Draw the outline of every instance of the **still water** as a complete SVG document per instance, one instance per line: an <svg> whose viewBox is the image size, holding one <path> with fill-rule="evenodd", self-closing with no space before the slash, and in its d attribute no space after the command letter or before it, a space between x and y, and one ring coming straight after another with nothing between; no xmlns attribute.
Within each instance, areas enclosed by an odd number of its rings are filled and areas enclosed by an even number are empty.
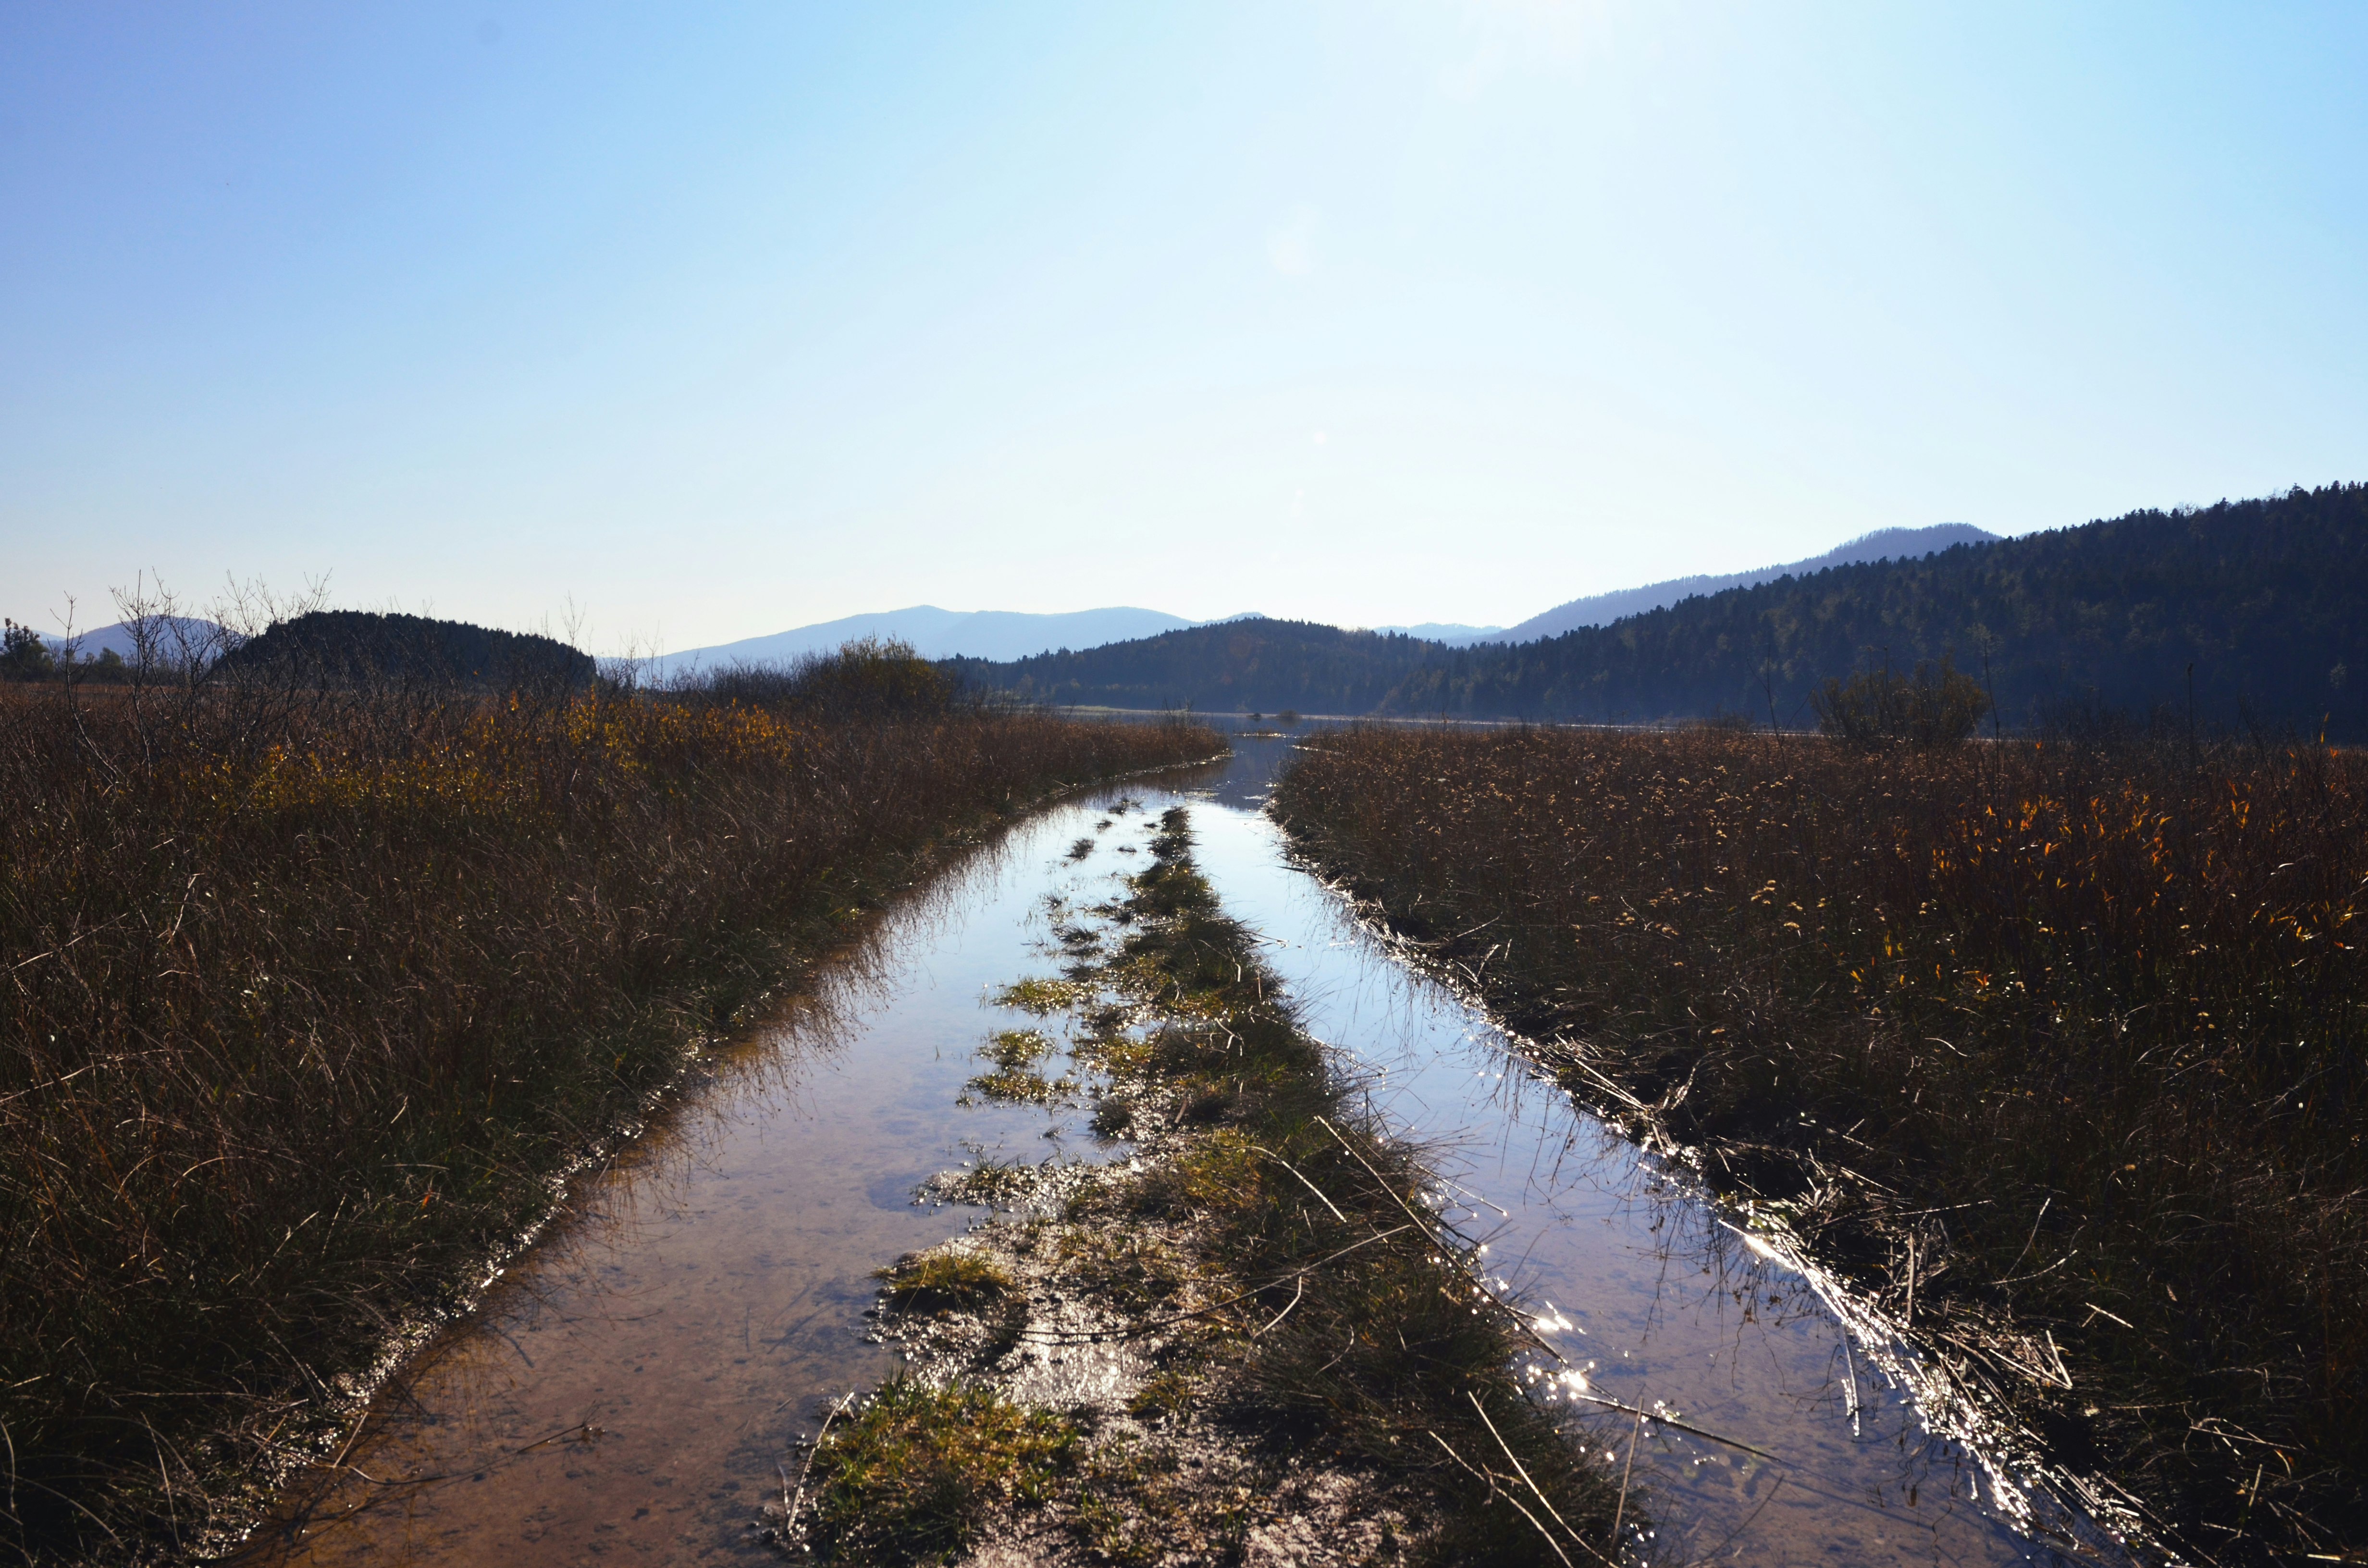
<svg viewBox="0 0 2368 1568"><path fill-rule="evenodd" d="M1485 1246L1484 1271L1534 1317L1565 1386L1674 1418L1682 1427L1599 1405L1573 1405L1575 1420L1614 1468L1632 1463L1665 1562L1840 1564L2124 1562L2104 1534L2022 1479L2005 1454L1933 1435L1964 1426L1918 1399L1915 1355L1813 1270L1749 1238L1692 1190L1533 1074L1482 1015L1400 960L1331 892L1292 863L1259 805L1289 742L1244 737L1232 762L1082 795L1035 814L906 901L809 996L723 1056L620 1158L589 1178L542 1242L384 1390L339 1462L301 1478L247 1557L338 1565L779 1562L750 1529L794 1444L838 1396L886 1376L894 1358L866 1335L875 1267L973 1224L981 1212L915 1203L916 1184L968 1158L1104 1158L1076 1112L960 1102L985 1036L1018 1021L985 1000L996 987L1055 967L1047 897L1090 904L1144 863L1152 821L1170 804L1191 807L1202 866L1230 912L1258 930L1305 1019L1404 1133L1432 1151L1445 1209Z"/></svg>

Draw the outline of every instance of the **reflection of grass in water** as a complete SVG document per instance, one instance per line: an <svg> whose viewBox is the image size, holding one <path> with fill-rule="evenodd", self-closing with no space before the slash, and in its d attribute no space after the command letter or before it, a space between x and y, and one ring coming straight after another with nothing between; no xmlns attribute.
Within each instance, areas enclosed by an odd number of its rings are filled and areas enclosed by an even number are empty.
<svg viewBox="0 0 2368 1568"><path fill-rule="evenodd" d="M1096 846L1094 839L1088 836L1081 836L1074 841L1067 852L1066 858L1072 861L1080 861L1091 855Z"/></svg>
<svg viewBox="0 0 2368 1568"><path fill-rule="evenodd" d="M1081 1437L1076 1425L1048 1412L1023 1407L974 1384L937 1387L899 1376L882 1388L855 1418L827 1437L828 1476L814 1497L813 1538L835 1562L849 1563L913 1563L949 1562L974 1542L981 1524L1002 1511L1041 1507L1075 1467Z"/></svg>

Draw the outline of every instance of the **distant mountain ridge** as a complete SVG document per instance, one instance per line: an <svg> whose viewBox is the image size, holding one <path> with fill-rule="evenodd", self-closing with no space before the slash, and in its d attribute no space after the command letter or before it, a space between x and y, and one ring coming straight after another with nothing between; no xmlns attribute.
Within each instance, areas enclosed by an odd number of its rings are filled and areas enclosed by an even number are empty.
<svg viewBox="0 0 2368 1568"><path fill-rule="evenodd" d="M1082 648L1135 640L1207 623L1136 607L1114 607L1071 612L952 611L924 604L896 610L855 615L723 644L679 651L653 659L654 673L662 676L733 664L785 665L811 655L831 652L851 641L868 637L907 642L926 659L976 658L1008 661L1063 648Z"/></svg>
<svg viewBox="0 0 2368 1568"><path fill-rule="evenodd" d="M951 610L922 605L846 617L726 643L677 651L650 660L651 673L660 678L733 664L785 665L868 637L907 642L925 658L1010 662L1063 650L1086 650L1198 627L1265 618L1250 611L1205 622L1138 607L1115 607L1064 613ZM1877 530L1808 561L1722 576L1692 576L1571 601L1511 628L1440 622L1357 628L1453 646L1538 640L1581 625L1597 624L1699 595L1849 562L1927 554L1957 543L1995 540L1998 536L1962 522Z"/></svg>
<svg viewBox="0 0 2368 1568"><path fill-rule="evenodd" d="M1918 528L1899 527L1876 530L1850 540L1824 554L1799 562L1723 575L1695 575L1579 598L1554 608L1512 627L1469 638L1441 637L1440 641L1513 643L1540 641L1587 626L1599 626L1675 604L1686 598L1774 581L1784 576L1799 577L1839 565L1865 563L1886 559L1918 559L1960 544L1992 542L2003 537L1964 522L1951 522Z"/></svg>
<svg viewBox="0 0 2368 1568"><path fill-rule="evenodd" d="M211 620L197 618L159 616L148 623L149 633L155 642L157 654L169 662L196 651L212 651L224 640L223 629ZM120 622L74 635L76 657L92 661L109 652L129 663L139 657L138 643L130 622ZM43 644L54 654L63 653L67 640L61 634L43 634Z"/></svg>

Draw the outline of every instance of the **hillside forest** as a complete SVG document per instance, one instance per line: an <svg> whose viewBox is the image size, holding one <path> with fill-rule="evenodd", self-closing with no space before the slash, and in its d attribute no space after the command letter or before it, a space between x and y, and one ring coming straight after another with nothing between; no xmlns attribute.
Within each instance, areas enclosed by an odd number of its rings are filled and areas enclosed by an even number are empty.
<svg viewBox="0 0 2368 1568"><path fill-rule="evenodd" d="M1731 715L1788 730L1812 724L1811 699L1826 681L1858 670L1951 658L1985 684L2000 725L2011 730L2104 710L2214 731L2272 730L2351 743L2368 738L2368 484L2340 484L2200 508L2140 511L2079 527L1956 547L1925 558L1851 564L1718 593L1537 642L1452 648L1407 637L1276 620L1244 620L1012 662L947 661L963 682L1035 701L1119 708L1393 715L1597 722L1649 722Z"/></svg>

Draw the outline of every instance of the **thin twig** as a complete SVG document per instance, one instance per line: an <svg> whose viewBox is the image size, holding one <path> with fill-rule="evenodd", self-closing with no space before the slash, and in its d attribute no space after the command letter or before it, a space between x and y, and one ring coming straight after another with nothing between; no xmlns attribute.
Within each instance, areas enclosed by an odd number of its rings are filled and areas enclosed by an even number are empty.
<svg viewBox="0 0 2368 1568"><path fill-rule="evenodd" d="M857 1395L851 1389L827 1415L803 1466L793 1496L787 1499L783 1524L784 1533L796 1528L796 1519L812 1466L826 1437L831 1424L847 1407Z"/></svg>
<svg viewBox="0 0 2368 1568"><path fill-rule="evenodd" d="M590 1423L586 1421L557 1431L513 1451L517 1455L521 1456L553 1441L561 1440L577 1432L589 1432Z"/></svg>
<svg viewBox="0 0 2368 1568"><path fill-rule="evenodd" d="M1612 1530L1613 1543L1616 1551L1621 1540L1620 1530L1624 1517L1624 1506L1630 1484L1634 1455L1640 1437L1645 1413L1639 1406L1632 1430L1632 1438L1623 1469Z"/></svg>
<svg viewBox="0 0 2368 1568"><path fill-rule="evenodd" d="M1568 1568L1575 1568L1567 1555L1542 1522L1514 1497L1500 1491L1493 1475L1471 1465L1434 1431L1425 1430L1458 1465L1483 1482L1492 1495L1501 1495L1536 1528L1557 1557Z"/></svg>
<svg viewBox="0 0 2368 1568"><path fill-rule="evenodd" d="M1527 1485L1547 1513L1576 1542L1608 1562L1564 1519L1543 1492L1494 1424L1475 1393L1467 1389L1467 1396L1487 1429L1512 1465L1517 1475Z"/></svg>
<svg viewBox="0 0 2368 1568"><path fill-rule="evenodd" d="M1260 1328L1253 1332L1250 1337L1256 1339L1282 1322L1300 1302L1304 1290L1304 1277L1294 1283L1294 1291L1292 1301L1271 1320Z"/></svg>
<svg viewBox="0 0 2368 1568"><path fill-rule="evenodd" d="M1278 1153L1253 1143L1251 1147L1275 1160L1298 1179L1343 1223L1349 1223L1348 1218L1327 1196L1289 1161Z"/></svg>

